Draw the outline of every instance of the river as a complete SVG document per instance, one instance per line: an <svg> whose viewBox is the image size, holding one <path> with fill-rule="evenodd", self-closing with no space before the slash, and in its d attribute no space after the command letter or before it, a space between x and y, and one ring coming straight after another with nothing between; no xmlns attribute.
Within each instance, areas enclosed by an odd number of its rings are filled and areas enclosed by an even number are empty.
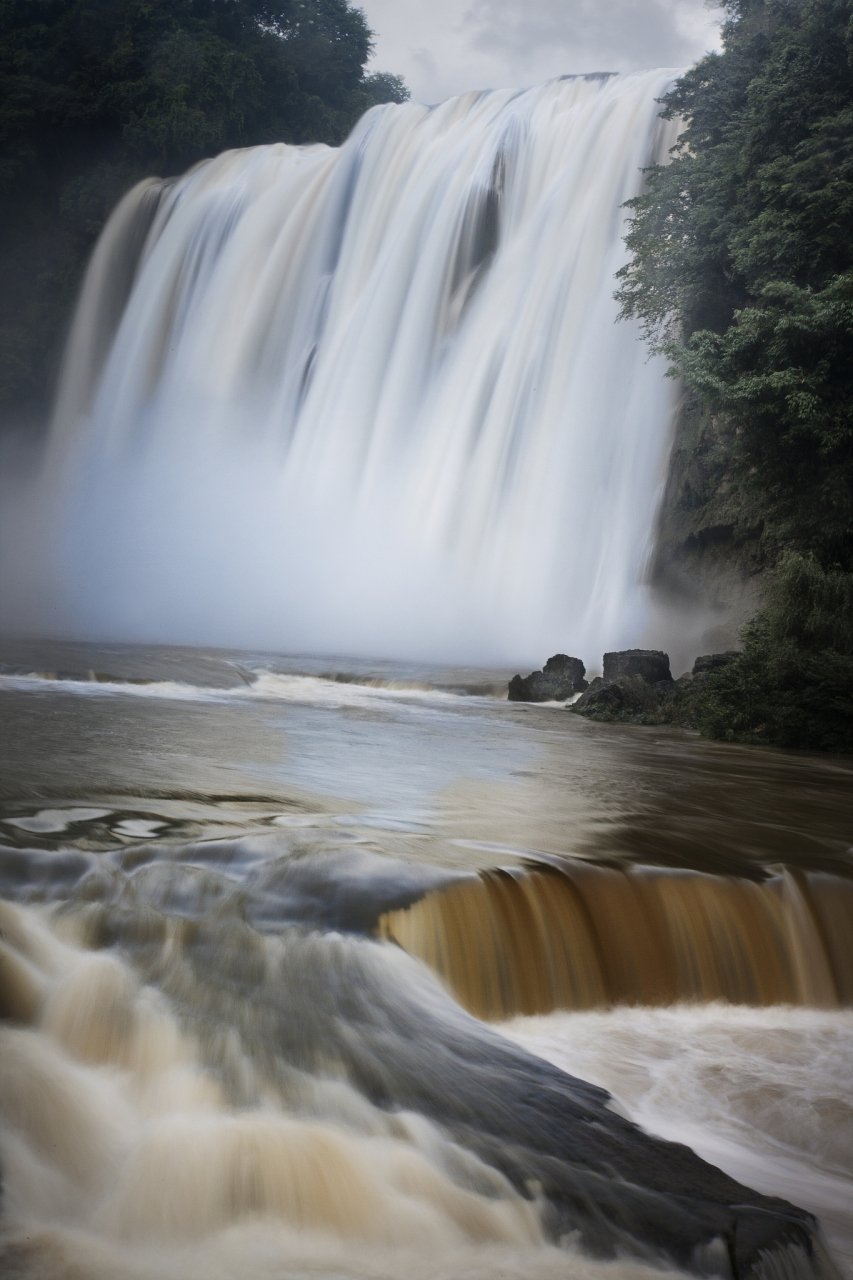
<svg viewBox="0 0 853 1280"><path fill-rule="evenodd" d="M31 1277L525 1276L638 1276L663 1266L728 1275L696 1205L734 1195L691 1163L678 1174L700 1190L683 1196L665 1171L647 1174L667 1202L666 1228L630 1189L634 1128L685 1145L742 1184L816 1214L838 1271L853 1276L853 858L850 851L853 761L707 743L687 731L589 723L560 706L507 703L505 671L216 650L4 640L0 653L4 748L0 864L2 950L0 1083L4 1274ZM621 1143L617 1181L569 1194L568 1154L574 1179L604 1176L595 1142ZM665 1165L679 1148L648 1147ZM579 1139L578 1114L598 1116Z"/></svg>

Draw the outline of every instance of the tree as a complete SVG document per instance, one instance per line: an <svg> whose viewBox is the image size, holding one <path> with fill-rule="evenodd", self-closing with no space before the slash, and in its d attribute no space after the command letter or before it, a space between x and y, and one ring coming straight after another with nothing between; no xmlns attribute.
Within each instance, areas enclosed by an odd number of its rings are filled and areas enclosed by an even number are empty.
<svg viewBox="0 0 853 1280"><path fill-rule="evenodd" d="M781 555L769 582L766 604L742 631L743 652L696 693L688 695L681 712L712 737L842 751L853 751L853 0L730 0L722 53L705 58L680 79L663 101L663 116L685 120L671 164L649 170L647 191L633 202L628 243L633 258L620 273L622 314L639 318L652 347L670 356L671 369L733 428L721 435L730 450L728 477L756 500Z"/></svg>
<svg viewBox="0 0 853 1280"><path fill-rule="evenodd" d="M727 6L723 54L708 56L682 78L663 101L664 115L686 120L671 164L649 170L647 191L631 203L633 216L627 241L634 257L620 274L622 314L638 316L652 345L670 355L672 370L737 425L734 447L741 483L760 492L769 519L777 522L783 542L853 570L853 70L853 0L736 0Z"/></svg>
<svg viewBox="0 0 853 1280"><path fill-rule="evenodd" d="M687 703L694 721L708 737L764 743L797 748L853 753L853 576L838 569L824 571L813 559L790 553L782 559L768 593L767 605L743 628L743 649L733 661L708 677L707 685Z"/></svg>

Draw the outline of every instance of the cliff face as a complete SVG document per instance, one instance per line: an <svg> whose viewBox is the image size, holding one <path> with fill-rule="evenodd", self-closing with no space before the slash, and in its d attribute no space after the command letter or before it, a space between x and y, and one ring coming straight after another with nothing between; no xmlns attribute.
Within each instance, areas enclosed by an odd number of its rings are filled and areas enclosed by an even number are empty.
<svg viewBox="0 0 853 1280"><path fill-rule="evenodd" d="M740 484L731 452L738 430L727 418L713 414L702 400L686 391L675 421L673 446L659 514L655 549L650 567L650 581L662 597L674 604L706 610L718 617L719 641L734 642L741 625L760 607L764 594L764 576L782 550L777 536L767 526L756 498Z"/></svg>

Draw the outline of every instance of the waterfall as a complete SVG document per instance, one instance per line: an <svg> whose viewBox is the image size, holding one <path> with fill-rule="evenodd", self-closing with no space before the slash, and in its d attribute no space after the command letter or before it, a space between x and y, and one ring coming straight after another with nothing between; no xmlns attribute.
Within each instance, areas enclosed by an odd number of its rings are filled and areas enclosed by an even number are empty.
<svg viewBox="0 0 853 1280"><path fill-rule="evenodd" d="M832 1007L853 1003L853 885L826 874L783 871L763 882L700 873L647 868L626 872L565 858L524 871L491 870L460 884L430 892L411 907L383 914L378 931L437 970L464 1007L486 1020L548 1012L556 1008L585 1009L620 1004L665 1004L681 1000L721 1000L757 1005L780 1003Z"/></svg>
<svg viewBox="0 0 853 1280"><path fill-rule="evenodd" d="M69 635L271 646L286 650L503 662L535 660L559 647L594 662L602 651L640 640L646 612L644 574L668 442L672 395L659 360L649 360L633 324L617 324L613 275L625 259L623 203L642 189L642 167L665 159L677 126L660 120L657 102L674 73L658 71L633 75L569 77L523 92L469 93L432 109L411 103L373 108L342 147L271 145L224 153L175 181L142 183L118 206L94 253L69 344L42 487L41 510L50 514L59 595L52 615Z"/></svg>

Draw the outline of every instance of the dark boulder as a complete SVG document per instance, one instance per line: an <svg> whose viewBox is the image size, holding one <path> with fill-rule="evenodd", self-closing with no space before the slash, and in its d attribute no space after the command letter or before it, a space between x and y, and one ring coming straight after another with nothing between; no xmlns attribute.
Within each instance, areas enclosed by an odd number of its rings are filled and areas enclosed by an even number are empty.
<svg viewBox="0 0 853 1280"><path fill-rule="evenodd" d="M631 650L605 653L603 661L603 677L605 681L615 681L630 677L638 677L651 685L661 682L671 683L672 679L668 654L661 651L633 649Z"/></svg>
<svg viewBox="0 0 853 1280"><path fill-rule="evenodd" d="M662 709L673 701L678 687L675 682L663 680L651 684L638 675L624 677L617 681L609 681L599 677L594 680L587 691L571 706L571 710L597 718L640 719L642 723L653 722L660 716Z"/></svg>
<svg viewBox="0 0 853 1280"><path fill-rule="evenodd" d="M692 669L692 676L708 674L725 666L738 656L738 651L727 651L722 653L706 655L697 657Z"/></svg>
<svg viewBox="0 0 853 1280"><path fill-rule="evenodd" d="M605 680L597 676L573 706L573 710L580 712L618 711L623 709L625 705L625 694L621 686Z"/></svg>
<svg viewBox="0 0 853 1280"><path fill-rule="evenodd" d="M557 654L548 659L543 670L534 672L526 677L516 674L509 683L508 698L513 701L533 702L556 701L565 700L574 694L587 688L587 683L584 678L585 666L580 659L561 654Z"/></svg>

